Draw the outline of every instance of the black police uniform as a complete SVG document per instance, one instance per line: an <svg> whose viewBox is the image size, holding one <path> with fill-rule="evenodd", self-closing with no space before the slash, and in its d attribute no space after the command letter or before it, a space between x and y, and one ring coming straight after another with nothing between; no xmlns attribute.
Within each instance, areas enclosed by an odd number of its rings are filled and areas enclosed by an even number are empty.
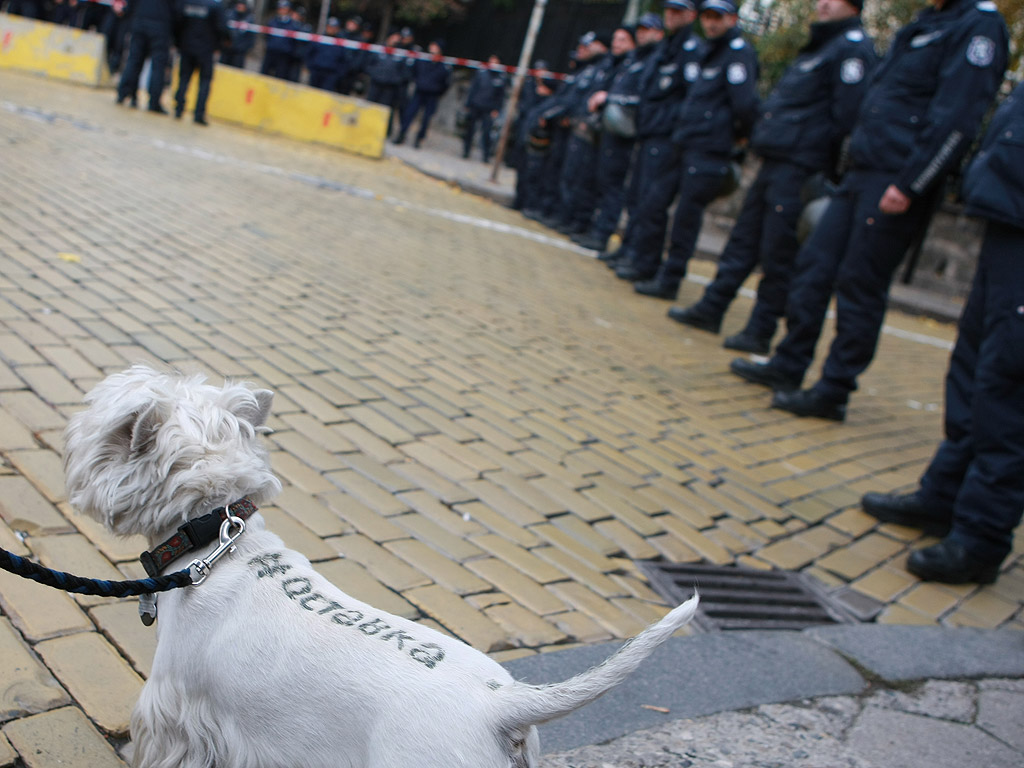
<svg viewBox="0 0 1024 768"><path fill-rule="evenodd" d="M306 66L309 71L309 86L334 92L338 91L341 78L345 72L347 61L346 51L343 47L334 43L334 36L325 35L328 39L323 42L314 42L309 46L306 56Z"/></svg>
<svg viewBox="0 0 1024 768"><path fill-rule="evenodd" d="M261 68L261 73L282 79L289 79L290 73L291 59L295 41L291 38L283 35L267 34L265 38L265 53ZM265 25L283 31L297 31L298 27L289 15L276 15Z"/></svg>
<svg viewBox="0 0 1024 768"><path fill-rule="evenodd" d="M700 77L700 62L706 54L705 43L695 34L692 25L686 25L665 38L648 61L643 77L641 99L638 114L638 144L627 196L627 205L630 213L621 249L616 253L617 275L628 280L647 279L657 273L668 222L668 208L678 189L680 156L673 146L671 138L675 116L690 87Z"/></svg>
<svg viewBox="0 0 1024 768"><path fill-rule="evenodd" d="M699 327L715 331L739 288L760 261L763 270L755 306L742 334L766 350L785 308L793 261L798 250L797 225L802 208L801 189L812 174L821 173L834 178L842 142L855 120L869 78L878 62L872 40L865 34L858 16L839 21L816 23L811 26L810 38L763 104L750 139L751 149L763 158L763 165L747 194L728 241L719 258L716 276L696 305L671 316L684 322L689 315Z"/></svg>
<svg viewBox="0 0 1024 768"><path fill-rule="evenodd" d="M466 103L467 119L463 141L463 158L469 157L478 122L481 129L481 143L484 162L489 161L491 153L491 132L494 119L492 113L500 111L503 105L508 79L504 72L487 70L478 70L472 79Z"/></svg>
<svg viewBox="0 0 1024 768"><path fill-rule="evenodd" d="M241 12L232 7L227 14L229 25L229 45L220 52L219 59L221 63L238 68L244 68L246 57L253 47L255 42L255 34L251 30L238 28L230 25L232 22L242 24L251 24L253 20L252 13L247 9Z"/></svg>
<svg viewBox="0 0 1024 768"><path fill-rule="evenodd" d="M810 238L798 254L787 306L787 334L766 366L792 384L800 383L812 360L833 289L837 300L837 331L820 379L810 391L777 394L772 405L800 414L843 419L849 394L856 389L856 380L873 358L885 313L887 295L892 276L916 234L926 225L931 197L966 152L1002 80L1008 56L1008 31L994 4L988 0L948 0L941 10L929 6L898 33L889 51L872 78L850 138L850 169ZM877 206L890 184L912 199L909 210L899 215L882 214Z"/></svg>
<svg viewBox="0 0 1024 768"><path fill-rule="evenodd" d="M194 118L197 123L205 123L205 114L214 68L214 53L229 36L226 17L220 0L178 0L178 13L179 83L175 98L175 116L180 117L184 110L186 92L194 72L198 69L199 79Z"/></svg>
<svg viewBox="0 0 1024 768"><path fill-rule="evenodd" d="M299 39L297 38L292 41L292 48L290 53L287 78L290 82L300 82L301 78L302 68L308 55L312 42L308 39ZM298 32L311 35L313 32L313 26L307 22L301 20L296 22L296 29Z"/></svg>
<svg viewBox="0 0 1024 768"><path fill-rule="evenodd" d="M633 288L638 292L663 298L674 298L695 248L706 206L717 197L730 174L732 154L737 140L746 136L755 119L759 104L756 88L758 61L753 47L745 41L736 27L708 42L699 78L690 89L679 110L671 140L681 155L678 186L679 197L670 232L667 257L650 281L637 281ZM639 259L645 258L652 265L661 260L661 243L639 234L635 244ZM659 208L667 209L671 199L655 201ZM654 228L647 226L644 231L657 234Z"/></svg>
<svg viewBox="0 0 1024 768"><path fill-rule="evenodd" d="M440 99L450 86L451 74L451 67L440 61L416 60L413 66L414 94L401 115L399 142L404 141L409 128L419 112L422 111L421 121L415 140L415 146L419 146L426 135L432 118L437 108Z"/></svg>
<svg viewBox="0 0 1024 768"><path fill-rule="evenodd" d="M545 100L537 116L534 131L535 136L546 136L547 148L536 194L540 213L539 222L549 226L556 226L562 223L561 195L561 180L571 134L567 117L579 97L576 87L579 78L588 62L581 62L573 58L570 62L570 72L562 83L557 93Z"/></svg>
<svg viewBox="0 0 1024 768"><path fill-rule="evenodd" d="M169 60L170 46L176 18L173 0L130 0L127 12L130 17L130 30L131 34L128 57L119 83L117 101L121 103L129 97L134 105L141 70L147 57L151 59L151 69L148 87L150 111L164 112L159 102L165 85L165 71Z"/></svg>
<svg viewBox="0 0 1024 768"><path fill-rule="evenodd" d="M570 125L565 157L559 183L560 199L558 214L561 220L558 225L561 230L570 234L581 233L587 229L596 203L596 168L601 115L589 111L588 102L593 93L607 89L608 84L625 57L616 57L608 53L595 57L581 72L575 81L572 95L568 102L566 117Z"/></svg>
<svg viewBox="0 0 1024 768"><path fill-rule="evenodd" d="M581 243L602 250L617 226L626 202L626 184L636 143L636 122L647 65L657 49L656 42L636 48L630 52L612 74L602 115L606 117L609 109L614 109L632 119L632 126L619 126L607 120L603 122L598 151L596 175L597 204L590 223L588 235Z"/></svg>
<svg viewBox="0 0 1024 768"><path fill-rule="evenodd" d="M981 581L994 580L997 567L1011 551L1014 528L1020 523L1024 506L1024 85L1020 85L995 113L980 151L966 172L963 189L967 213L988 220L971 293L960 320L959 332L946 380L945 438L920 481L920 498L925 507L952 522L950 538L965 548L970 558L984 566ZM915 569L915 552L908 567Z"/></svg>
<svg viewBox="0 0 1024 768"><path fill-rule="evenodd" d="M556 133L551 122L541 123L543 116L558 100L561 84L553 79L545 82L554 93L546 97L539 97L533 107L524 112L520 123L521 139L525 148L522 154L522 162L517 172L516 200L519 207L528 217L538 220L553 213L556 201L550 185L545 182L549 179L557 179L558 174L553 167L558 160L554 146Z"/></svg>
<svg viewBox="0 0 1024 768"><path fill-rule="evenodd" d="M398 53L371 52L364 69L370 81L367 97L369 101L390 107L387 130L390 135L396 109L402 92L406 87L411 75L413 61Z"/></svg>

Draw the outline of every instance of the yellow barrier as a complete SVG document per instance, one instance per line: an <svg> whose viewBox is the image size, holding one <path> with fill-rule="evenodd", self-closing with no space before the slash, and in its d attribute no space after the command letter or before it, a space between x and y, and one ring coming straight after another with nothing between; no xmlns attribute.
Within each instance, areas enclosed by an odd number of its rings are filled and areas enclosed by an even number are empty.
<svg viewBox="0 0 1024 768"><path fill-rule="evenodd" d="M334 146L355 153L374 158L382 157L384 150L388 117L387 108L361 100L227 66L217 65L206 110L209 117L296 139ZM192 111L199 77L194 76L186 95L186 109ZM171 90L172 95L177 89L177 72L175 68L175 82Z"/></svg>
<svg viewBox="0 0 1024 768"><path fill-rule="evenodd" d="M104 37L96 33L40 22L6 14L0 14L0 69L12 69L92 86L99 86L104 73Z"/></svg>
<svg viewBox="0 0 1024 768"><path fill-rule="evenodd" d="M207 107L208 117L304 141L320 143L372 158L380 158L384 151L388 114L386 107L231 67L217 65ZM108 76L104 59L105 38L98 34L0 13L0 69L7 68L92 86L104 85ZM187 97L187 106L191 111L197 88L197 78L193 78Z"/></svg>

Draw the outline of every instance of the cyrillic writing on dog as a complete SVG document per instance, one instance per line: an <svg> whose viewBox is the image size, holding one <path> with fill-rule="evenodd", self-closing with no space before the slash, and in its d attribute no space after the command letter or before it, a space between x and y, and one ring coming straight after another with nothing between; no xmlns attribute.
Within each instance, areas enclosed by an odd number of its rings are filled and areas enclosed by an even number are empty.
<svg viewBox="0 0 1024 768"><path fill-rule="evenodd" d="M361 610L347 607L313 589L311 580L303 576L287 576L292 568L290 564L280 562L282 555L278 553L268 553L251 559L247 565L256 569L257 578L274 578L280 585L284 594L305 610L322 616L340 626L354 628L366 635L375 637L384 642L393 643L397 650L405 652L414 660L431 670L444 659L444 651L440 646L429 642L421 642L404 630L392 627L379 617L367 618Z"/></svg>

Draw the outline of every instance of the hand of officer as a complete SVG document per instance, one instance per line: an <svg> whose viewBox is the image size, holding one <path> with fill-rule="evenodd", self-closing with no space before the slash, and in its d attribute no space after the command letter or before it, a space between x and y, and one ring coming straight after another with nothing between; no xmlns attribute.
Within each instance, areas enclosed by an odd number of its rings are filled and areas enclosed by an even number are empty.
<svg viewBox="0 0 1024 768"><path fill-rule="evenodd" d="M608 91L600 91L591 95L591 96L588 100L588 111L595 112L607 101Z"/></svg>
<svg viewBox="0 0 1024 768"><path fill-rule="evenodd" d="M888 215L897 215L905 213L909 208L911 204L911 199L903 193L894 185L889 185L883 194L878 206L881 212Z"/></svg>
<svg viewBox="0 0 1024 768"><path fill-rule="evenodd" d="M491 113L491 117L492 119L496 119L499 115L499 110L493 110Z"/></svg>

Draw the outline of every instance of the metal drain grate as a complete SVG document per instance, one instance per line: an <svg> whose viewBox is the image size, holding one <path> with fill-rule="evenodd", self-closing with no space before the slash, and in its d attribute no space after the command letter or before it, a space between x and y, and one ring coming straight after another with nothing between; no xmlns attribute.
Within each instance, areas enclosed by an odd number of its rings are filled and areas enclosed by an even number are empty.
<svg viewBox="0 0 1024 768"><path fill-rule="evenodd" d="M699 591L701 598L700 608L694 620L696 627L705 631L763 629L797 630L818 625L857 622L858 618L852 612L831 600L822 588L810 578L798 573L776 570L766 571L737 567L727 567L702 564L681 564L651 561L637 561L657 593L675 605L690 597L694 588Z"/></svg>

